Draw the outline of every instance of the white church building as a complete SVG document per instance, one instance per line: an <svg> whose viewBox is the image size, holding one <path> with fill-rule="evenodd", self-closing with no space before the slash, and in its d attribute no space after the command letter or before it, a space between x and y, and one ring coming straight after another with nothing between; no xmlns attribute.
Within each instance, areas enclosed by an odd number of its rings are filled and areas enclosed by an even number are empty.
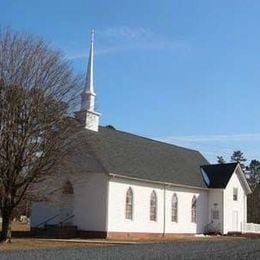
<svg viewBox="0 0 260 260"><path fill-rule="evenodd" d="M95 96L93 81L94 37L92 32L92 36L85 89L82 95L81 109L76 114L76 120L82 124L82 129L78 135L80 142L72 150L71 154L60 168L57 181L55 183L59 199L35 203L32 208L31 225L33 230L42 230L53 227L71 228L81 235L109 238L154 237L163 237L178 234L193 234L209 232L225 234L229 232L240 232L242 226L247 220L247 196L251 191L239 164L233 163L212 165L197 151L150 139L117 130L110 126L106 127L99 126L100 113L95 111Z"/></svg>

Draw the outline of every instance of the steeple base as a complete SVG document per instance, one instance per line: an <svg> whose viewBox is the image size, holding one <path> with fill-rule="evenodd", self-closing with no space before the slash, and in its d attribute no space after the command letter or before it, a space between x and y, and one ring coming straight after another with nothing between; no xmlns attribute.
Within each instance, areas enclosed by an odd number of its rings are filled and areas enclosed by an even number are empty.
<svg viewBox="0 0 260 260"><path fill-rule="evenodd" d="M100 113L93 111L88 110L86 111L80 111L75 113L77 119L83 124L85 125L83 126L87 129L98 132L99 126L99 121Z"/></svg>

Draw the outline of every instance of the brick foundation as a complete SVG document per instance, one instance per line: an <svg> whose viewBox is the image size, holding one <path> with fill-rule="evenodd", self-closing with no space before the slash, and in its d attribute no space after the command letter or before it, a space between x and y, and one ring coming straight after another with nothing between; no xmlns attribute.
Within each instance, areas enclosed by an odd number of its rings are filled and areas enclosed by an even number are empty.
<svg viewBox="0 0 260 260"><path fill-rule="evenodd" d="M82 238L101 238L106 239L107 237L107 232L105 231L86 231L78 230L77 233L77 237Z"/></svg>
<svg viewBox="0 0 260 260"><path fill-rule="evenodd" d="M117 239L121 240L130 239L148 239L169 238L175 238L181 236L192 236L195 234L185 234L169 233L165 234L161 233L150 233L132 232L108 232L107 235L107 239Z"/></svg>
<svg viewBox="0 0 260 260"><path fill-rule="evenodd" d="M88 239L95 238L115 240L122 240L141 239L145 240L156 239L172 239L177 238L181 236L194 236L194 234L187 234L169 233L163 234L164 233L159 233L125 232L117 232L95 231L91 231L77 230L73 227L65 227L33 228L32 226L30 234L33 236L41 237L58 238L83 238Z"/></svg>

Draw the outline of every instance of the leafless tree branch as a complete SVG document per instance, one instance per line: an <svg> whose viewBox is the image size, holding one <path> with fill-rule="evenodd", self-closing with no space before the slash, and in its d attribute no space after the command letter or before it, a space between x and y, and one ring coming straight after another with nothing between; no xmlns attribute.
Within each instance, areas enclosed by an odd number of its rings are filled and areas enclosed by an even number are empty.
<svg viewBox="0 0 260 260"><path fill-rule="evenodd" d="M81 84L81 78L74 75L69 63L65 61L61 53L52 49L42 40L23 34L13 32L9 30L0 31L0 211L3 218L1 240L10 239L10 220L14 209L29 192L31 184L41 182L50 175L52 169L65 154L70 142L71 135L75 130L75 126L69 116L76 102Z"/></svg>

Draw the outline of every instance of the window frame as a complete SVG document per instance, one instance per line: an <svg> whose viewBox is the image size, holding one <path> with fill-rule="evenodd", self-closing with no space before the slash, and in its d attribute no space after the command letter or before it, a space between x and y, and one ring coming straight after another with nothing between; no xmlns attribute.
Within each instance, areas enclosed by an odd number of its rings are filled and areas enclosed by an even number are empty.
<svg viewBox="0 0 260 260"><path fill-rule="evenodd" d="M195 195L192 197L191 208L191 222L193 223L197 223L197 199Z"/></svg>
<svg viewBox="0 0 260 260"><path fill-rule="evenodd" d="M216 221L220 219L220 214L218 209L212 209L211 214L212 216L212 220Z"/></svg>
<svg viewBox="0 0 260 260"><path fill-rule="evenodd" d="M66 195L73 195L74 193L74 189L72 184L70 180L66 180L64 184L63 185L62 189L62 193Z"/></svg>
<svg viewBox="0 0 260 260"><path fill-rule="evenodd" d="M157 195L155 190L154 189L151 193L150 198L150 221L152 221L156 222L157 220L157 215L158 211L157 213L158 206Z"/></svg>
<svg viewBox="0 0 260 260"><path fill-rule="evenodd" d="M233 187L233 201L238 201L238 188L237 187Z"/></svg>
<svg viewBox="0 0 260 260"><path fill-rule="evenodd" d="M134 197L133 190L130 186L127 190L125 200L125 219L129 220L133 220L133 215L134 211L133 213L134 207Z"/></svg>
<svg viewBox="0 0 260 260"><path fill-rule="evenodd" d="M175 192L172 196L171 205L171 221L175 223L179 222L178 221L178 197L176 193Z"/></svg>

